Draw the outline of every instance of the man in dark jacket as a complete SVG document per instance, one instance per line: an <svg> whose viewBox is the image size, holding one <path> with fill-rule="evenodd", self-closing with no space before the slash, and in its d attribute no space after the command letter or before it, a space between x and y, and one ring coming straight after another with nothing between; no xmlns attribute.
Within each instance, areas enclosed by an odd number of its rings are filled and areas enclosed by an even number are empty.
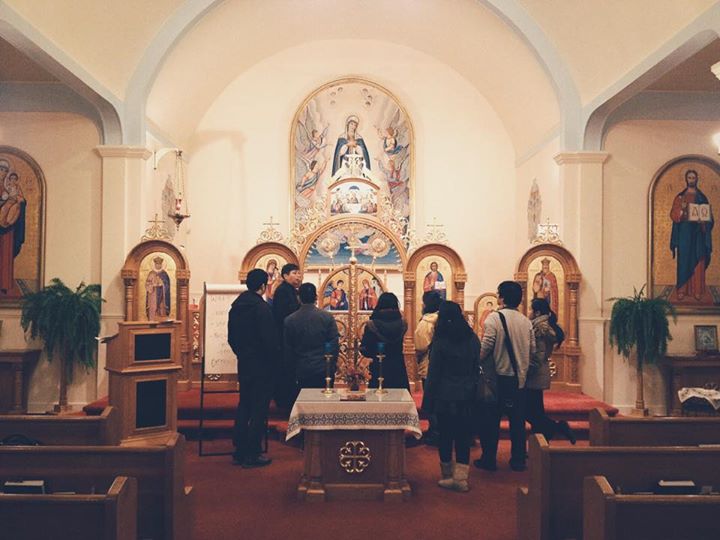
<svg viewBox="0 0 720 540"><path fill-rule="evenodd" d="M228 328L228 341L238 360L238 374L240 397L235 420L233 439L235 449L233 460L246 468L260 467L271 464L271 459L261 455L261 441L267 418L269 403L272 393L273 381L280 355L279 341L270 306L262 299L267 285L267 273L260 269L254 269L248 273L246 282L248 290L242 293L233 303L229 313Z"/></svg>
<svg viewBox="0 0 720 540"><path fill-rule="evenodd" d="M285 319L284 326L284 356L286 365L294 365L296 377L299 389L306 388L324 388L327 367L325 358L325 354L331 354L333 358L329 371L329 376L334 379L335 367L335 362L338 350L338 331L336 322L333 316L329 313L316 307L317 294L316 287L311 283L304 283L299 287L300 308Z"/></svg>
<svg viewBox="0 0 720 540"><path fill-rule="evenodd" d="M297 265L289 262L283 266L281 270L282 282L277 288L273 296L272 313L281 343L283 342L283 334L284 322L287 316L297 311L300 307L297 290L301 283L302 276ZM296 397L295 370L294 365L288 365L283 362L278 371L274 385L274 396L277 406L283 409L290 409Z"/></svg>

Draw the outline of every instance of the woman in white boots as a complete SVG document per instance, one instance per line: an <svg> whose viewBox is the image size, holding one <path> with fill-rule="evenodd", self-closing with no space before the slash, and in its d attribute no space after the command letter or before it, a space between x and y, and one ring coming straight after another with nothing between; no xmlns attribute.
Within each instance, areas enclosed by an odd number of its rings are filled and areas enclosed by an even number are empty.
<svg viewBox="0 0 720 540"><path fill-rule="evenodd" d="M480 345L479 340L465 320L460 306L453 302L442 302L438 314L438 320L430 353L430 362L425 392L426 396L424 403L437 415L439 434L439 450L442 479L437 483L443 488L464 492L469 490L468 480L470 449L474 426L473 421L473 414ZM455 461L453 462L453 448L455 452Z"/></svg>

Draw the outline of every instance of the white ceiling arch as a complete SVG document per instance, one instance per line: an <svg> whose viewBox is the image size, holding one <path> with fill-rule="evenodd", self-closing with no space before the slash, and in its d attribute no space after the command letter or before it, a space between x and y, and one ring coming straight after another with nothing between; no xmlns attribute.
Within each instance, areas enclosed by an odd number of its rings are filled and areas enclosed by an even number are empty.
<svg viewBox="0 0 720 540"><path fill-rule="evenodd" d="M320 39L371 39L416 49L449 65L474 85L491 103L505 123L515 145L517 155L522 156L550 136L556 136L560 122L573 126L562 131L572 135L564 144L571 147L579 142L579 99L567 71L540 29L525 13L515 0L450 0L430 0L420 3L409 0L386 2L371 0L353 4L323 0L307 3L278 0L226 0L222 2L205 0L192 3L192 9L180 7L147 51L128 91L127 113L147 104L147 115L162 132L174 140L186 140L210 103L245 69L285 49ZM128 138L143 137L138 124Z"/></svg>

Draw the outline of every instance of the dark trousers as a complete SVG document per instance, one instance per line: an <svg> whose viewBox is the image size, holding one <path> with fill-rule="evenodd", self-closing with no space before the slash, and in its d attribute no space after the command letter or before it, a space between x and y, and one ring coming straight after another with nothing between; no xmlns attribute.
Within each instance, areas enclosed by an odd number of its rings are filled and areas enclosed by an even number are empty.
<svg viewBox="0 0 720 540"><path fill-rule="evenodd" d="M525 438L524 392L518 388L518 379L514 376L505 376L497 375L498 393L498 403L482 405L479 413L480 419L480 426L479 433L483 454L482 459L489 464L495 464L496 460L500 428L500 421L503 415L507 415L510 425L511 449L511 463L517 465L524 464L526 459Z"/></svg>
<svg viewBox="0 0 720 540"><path fill-rule="evenodd" d="M455 450L456 463L469 464L470 448L473 432L473 419L471 414L461 412L457 414L445 413L438 413L437 417L439 433L439 440L438 449L441 462L452 462L453 446Z"/></svg>
<svg viewBox="0 0 720 540"><path fill-rule="evenodd" d="M543 434L546 440L550 442L557 430L557 422L549 418L545 413L543 395L543 390L535 389L525 389L525 412L527 421L531 425L533 433L539 433Z"/></svg>
<svg viewBox="0 0 720 540"><path fill-rule="evenodd" d="M240 397L236 413L233 437L236 456L242 458L252 458L258 456L262 451L261 443L266 426L269 404L272 394L272 380L268 378L239 378L239 385Z"/></svg>

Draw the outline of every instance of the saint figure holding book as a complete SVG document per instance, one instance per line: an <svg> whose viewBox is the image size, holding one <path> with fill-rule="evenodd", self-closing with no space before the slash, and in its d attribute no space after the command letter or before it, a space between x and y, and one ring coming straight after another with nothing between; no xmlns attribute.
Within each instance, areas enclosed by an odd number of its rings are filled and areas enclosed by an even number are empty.
<svg viewBox="0 0 720 540"><path fill-rule="evenodd" d="M686 188L675 197L670 214L672 225L670 248L677 263L677 276L675 293L679 301L687 300L699 302L704 300L706 289L705 275L711 259L712 247L712 230L714 222L710 205L707 197L698 187L699 178L697 171L692 169L685 172Z"/></svg>

